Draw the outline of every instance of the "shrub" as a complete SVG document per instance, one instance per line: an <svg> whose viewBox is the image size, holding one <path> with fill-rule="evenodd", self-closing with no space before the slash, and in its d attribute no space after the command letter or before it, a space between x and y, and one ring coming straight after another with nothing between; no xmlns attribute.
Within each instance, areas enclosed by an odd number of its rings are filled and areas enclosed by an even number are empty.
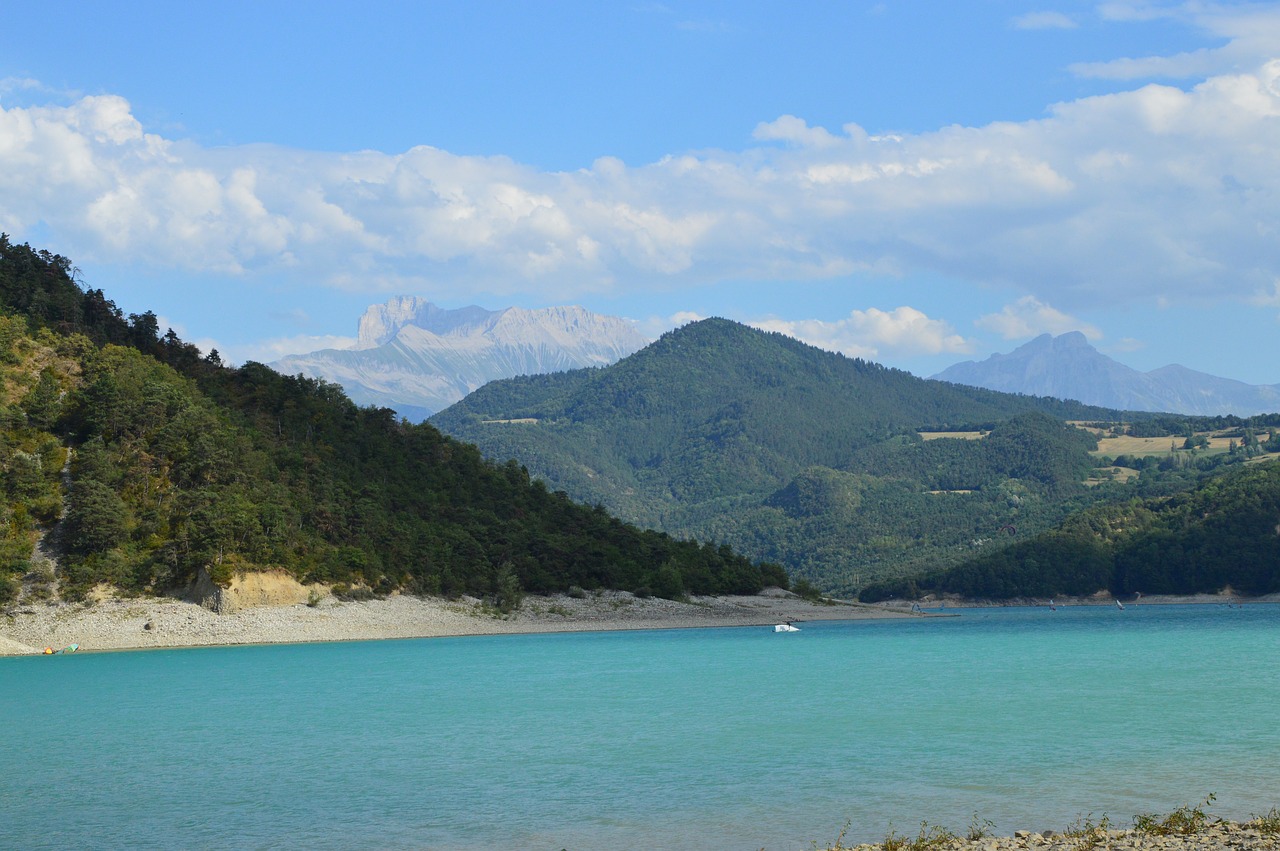
<svg viewBox="0 0 1280 851"><path fill-rule="evenodd" d="M7 605L17 600L21 585L14 577L6 575L0 575L0 605Z"/></svg>
<svg viewBox="0 0 1280 851"><path fill-rule="evenodd" d="M968 831L965 838L970 841L977 841L991 835L994 830L995 825L990 819L980 819L976 811L971 820Z"/></svg>
<svg viewBox="0 0 1280 851"><path fill-rule="evenodd" d="M331 592L335 598L345 602L354 602L372 600L376 596L372 590L364 586L351 586L345 583L338 583L332 587Z"/></svg>
<svg viewBox="0 0 1280 851"><path fill-rule="evenodd" d="M1274 807L1267 814L1255 817L1247 824L1267 836L1280 836L1280 810Z"/></svg>
<svg viewBox="0 0 1280 851"><path fill-rule="evenodd" d="M792 584L791 590L801 598L815 602L822 601L822 596L821 591L808 580L803 578L795 580Z"/></svg>
<svg viewBox="0 0 1280 851"><path fill-rule="evenodd" d="M1099 822L1093 823L1091 814L1087 817L1080 817L1064 831L1063 835L1075 841L1076 847L1085 851L1095 848L1106 843L1112 823L1105 813Z"/></svg>
<svg viewBox="0 0 1280 851"><path fill-rule="evenodd" d="M496 577L495 607L503 614L508 614L519 609L523 603L523 590L512 565L508 562L503 564Z"/></svg>
<svg viewBox="0 0 1280 851"><path fill-rule="evenodd" d="M1162 817L1156 814L1141 814L1134 817L1135 828L1141 832L1154 835L1193 835L1202 831L1209 823L1209 818L1205 811L1217 798L1211 792L1199 806L1185 805Z"/></svg>

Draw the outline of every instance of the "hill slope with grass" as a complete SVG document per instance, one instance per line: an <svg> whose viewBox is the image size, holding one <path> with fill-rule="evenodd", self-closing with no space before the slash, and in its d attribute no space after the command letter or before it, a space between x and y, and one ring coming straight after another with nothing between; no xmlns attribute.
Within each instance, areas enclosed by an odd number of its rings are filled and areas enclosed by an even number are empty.
<svg viewBox="0 0 1280 851"><path fill-rule="evenodd" d="M104 582L133 593L157 593L189 586L202 571L223 584L237 571L277 567L301 579L346 584L375 594L398 590L445 595L473 594L511 605L521 593L603 587L659 593L750 593L788 580L778 567L753 563L726 547L700 545L629 526L601 509L584 506L532 479L519 464L486 462L476 448L443 435L432 426L404 424L387 409L358 408L334 384L278 374L258 363L231 370L169 332L161 335L153 313L123 315L101 292L76 285L68 259L0 238L0 602L10 602L21 593L79 595Z"/></svg>

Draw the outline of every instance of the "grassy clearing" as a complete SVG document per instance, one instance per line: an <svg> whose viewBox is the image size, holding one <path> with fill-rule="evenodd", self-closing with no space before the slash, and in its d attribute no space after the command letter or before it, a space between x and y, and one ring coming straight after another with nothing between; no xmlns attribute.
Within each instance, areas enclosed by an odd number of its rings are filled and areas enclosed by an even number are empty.
<svg viewBox="0 0 1280 851"><path fill-rule="evenodd" d="M923 432L917 432L923 440L951 439L979 440L986 437L989 432L981 431L964 431L942 432Z"/></svg>
<svg viewBox="0 0 1280 851"><path fill-rule="evenodd" d="M1140 475L1140 471L1126 467L1112 467L1099 468L1096 475L1085 480L1085 485L1092 487L1108 482L1118 482L1123 484Z"/></svg>
<svg viewBox="0 0 1280 851"><path fill-rule="evenodd" d="M1121 436L1102 438L1092 455L1114 457L1122 455L1165 457L1176 451L1183 451L1184 437L1143 437ZM1239 439L1212 432L1202 432L1208 441L1208 447L1197 450L1200 454L1215 454L1228 451L1233 438L1239 444Z"/></svg>
<svg viewBox="0 0 1280 851"><path fill-rule="evenodd" d="M1121 455L1150 456L1163 456L1171 454L1171 446L1177 446L1182 443L1175 438L1165 437L1142 437L1122 436L1102 438L1099 442L1098 449L1092 454L1100 456L1104 455L1113 457Z"/></svg>

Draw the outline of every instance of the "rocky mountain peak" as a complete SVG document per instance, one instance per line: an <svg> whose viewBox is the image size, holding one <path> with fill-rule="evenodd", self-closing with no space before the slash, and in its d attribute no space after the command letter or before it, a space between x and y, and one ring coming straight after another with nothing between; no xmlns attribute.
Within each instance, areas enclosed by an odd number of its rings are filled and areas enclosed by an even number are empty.
<svg viewBox="0 0 1280 851"><path fill-rule="evenodd" d="M349 350L328 350L284 358L271 365L281 372L296 373L340 383L355 402L389 407L412 419L423 419L494 379L610 364L644 347L648 342L626 319L596 314L574 305L534 309L512 307L491 311L474 305L448 310L416 296L399 296L368 308L359 321L357 348Z"/></svg>
<svg viewBox="0 0 1280 851"><path fill-rule="evenodd" d="M1244 416L1280 410L1280 385L1250 385L1173 365L1143 373L1098 352L1081 332L1075 331L1057 337L1043 334L1007 354L994 354L982 362L960 362L933 377L937 379L1000 391L1078 400L1084 403L1127 410L1162 411L1195 415L1234 414Z"/></svg>

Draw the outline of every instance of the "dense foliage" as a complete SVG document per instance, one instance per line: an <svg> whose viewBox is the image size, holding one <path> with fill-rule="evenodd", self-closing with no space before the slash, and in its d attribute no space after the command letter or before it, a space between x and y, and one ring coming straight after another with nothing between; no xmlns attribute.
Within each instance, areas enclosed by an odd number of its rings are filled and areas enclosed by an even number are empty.
<svg viewBox="0 0 1280 851"><path fill-rule="evenodd" d="M610 587L676 596L683 593L749 593L788 582L780 567L754 564L725 547L680 540L627 525L598 507L585 507L549 489L518 464L485 462L476 448L444 436L434 428L397 421L392 411L354 406L335 384L279 375L259 363L232 370L159 328L153 313L125 316L97 290L81 290L66 259L0 238L0 599L13 598L20 577L32 570L33 549L41 538L60 555L60 579L73 595L103 581L140 593L186 586L203 569L224 583L236 569L280 567L303 579L358 584L382 593L397 589L447 595Z"/></svg>
<svg viewBox="0 0 1280 851"><path fill-rule="evenodd" d="M1172 496L1146 498L1092 508L1073 516L1056 528L1028 540L945 571L937 571L914 578L874 584L863 590L863 600L876 601L893 597L914 598L927 593L952 593L976 598L1047 597L1091 594L1104 590L1116 595L1217 593L1227 587L1250 595L1280 592L1280 463L1236 465L1186 491Z"/></svg>
<svg viewBox="0 0 1280 851"><path fill-rule="evenodd" d="M722 320L705 320L667 334L650 347L608 368L494 381L431 420L449 434L478 444L490 458L517 458L535 475L585 501L600 502L626 519L670 532L729 542L754 557L775 561L833 591L848 591L871 579L961 559L981 542L1046 528L1103 493L1084 489L1095 438L1062 422L1066 419L1116 419L1119 413L1051 399L1011 395L916 378L908 373L818 350L799 341ZM921 440L916 431L980 430L989 432L984 440Z"/></svg>

